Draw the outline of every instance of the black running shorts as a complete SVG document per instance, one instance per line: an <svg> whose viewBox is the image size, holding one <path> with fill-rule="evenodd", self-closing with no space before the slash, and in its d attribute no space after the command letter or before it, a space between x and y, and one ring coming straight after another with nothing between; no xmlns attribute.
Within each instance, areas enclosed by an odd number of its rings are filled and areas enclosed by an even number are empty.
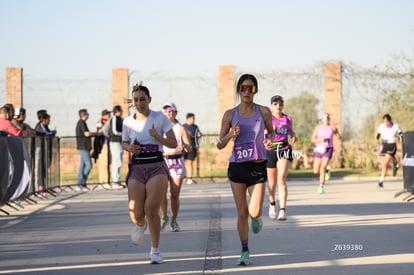
<svg viewBox="0 0 414 275"><path fill-rule="evenodd" d="M392 156L396 155L397 147L396 143L383 143L382 145L381 143L381 147L380 154L383 155L388 154Z"/></svg>
<svg viewBox="0 0 414 275"><path fill-rule="evenodd" d="M276 168L277 161L280 159L286 159L290 161L291 163L293 160L293 154L291 146L289 144L289 147L285 149L281 150L270 150L266 151L267 157L267 168Z"/></svg>
<svg viewBox="0 0 414 275"><path fill-rule="evenodd" d="M197 155L197 150L198 150L197 148L193 148L190 152L184 152L183 155L185 160L189 160L194 161L196 159Z"/></svg>
<svg viewBox="0 0 414 275"><path fill-rule="evenodd" d="M249 187L258 183L262 183L266 182L267 178L266 161L260 162L256 162L251 161L239 163L231 162L228 168L228 177L232 182L245 184Z"/></svg>

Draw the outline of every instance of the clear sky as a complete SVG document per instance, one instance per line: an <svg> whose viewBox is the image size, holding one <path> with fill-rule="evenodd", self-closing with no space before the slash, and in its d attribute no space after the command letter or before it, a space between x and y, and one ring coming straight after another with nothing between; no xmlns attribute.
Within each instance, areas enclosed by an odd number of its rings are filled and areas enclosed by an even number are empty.
<svg viewBox="0 0 414 275"><path fill-rule="evenodd" d="M414 0L286 0L282 1L276 0L210 0L206 1L186 0L167 1L149 0L0 0L0 76L4 77L4 67L23 67L25 77L44 78L110 78L112 67L124 67L146 71L166 71L192 74L209 71L216 72L219 65L231 64L254 70L267 69L301 69L319 62L343 60L365 66L378 65L390 60L393 54L407 53L414 55Z"/></svg>

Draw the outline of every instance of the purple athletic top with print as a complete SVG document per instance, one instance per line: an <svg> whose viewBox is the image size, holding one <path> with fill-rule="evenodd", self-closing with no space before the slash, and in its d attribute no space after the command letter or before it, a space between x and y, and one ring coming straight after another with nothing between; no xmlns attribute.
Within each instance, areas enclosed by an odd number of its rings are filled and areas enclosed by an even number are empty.
<svg viewBox="0 0 414 275"><path fill-rule="evenodd" d="M275 130L275 135L274 142L278 142L288 140L288 136L291 131L291 121L290 117L285 114L282 114L282 117L283 118L279 119L272 115L272 123Z"/></svg>
<svg viewBox="0 0 414 275"><path fill-rule="evenodd" d="M275 136L273 142L288 142L288 137L292 130L291 120L289 116L285 114L282 114L282 117L283 118L279 119L272 115L272 121L273 127L275 131ZM283 148L279 148L282 149L286 149L290 147L287 143Z"/></svg>
<svg viewBox="0 0 414 275"><path fill-rule="evenodd" d="M240 133L235 140L232 154L230 158L230 162L246 162L256 160L267 160L266 152L265 148L263 144L264 138L264 120L258 105L255 105L256 111L254 115L250 117L246 118L239 115L239 109L237 106L234 112L231 125L235 125L238 120L240 129Z"/></svg>
<svg viewBox="0 0 414 275"><path fill-rule="evenodd" d="M325 126L324 124L320 124L317 133L317 138L322 138L325 140L322 142L318 143L318 145L324 147L328 148L332 148L333 146L333 135L334 135L332 126L330 125Z"/></svg>

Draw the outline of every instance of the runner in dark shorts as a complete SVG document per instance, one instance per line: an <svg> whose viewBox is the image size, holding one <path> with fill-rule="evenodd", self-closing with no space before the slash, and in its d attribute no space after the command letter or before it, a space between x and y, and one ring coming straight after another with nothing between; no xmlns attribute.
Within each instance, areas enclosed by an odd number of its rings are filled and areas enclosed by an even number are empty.
<svg viewBox="0 0 414 275"><path fill-rule="evenodd" d="M393 165L393 176L396 176L399 167L398 162L396 158L397 146L396 142L397 138L401 138L402 134L402 131L399 125L393 122L391 117L388 113L383 116L383 121L380 125L377 132L377 139L380 140L381 146L380 144L379 156L382 156L381 173L380 178L378 182L378 186L382 188L388 168L391 162Z"/></svg>
<svg viewBox="0 0 414 275"><path fill-rule="evenodd" d="M269 108L254 103L253 99L258 89L257 80L253 75L246 74L239 77L236 89L240 99L241 103L234 108L227 110L224 114L221 125L220 136L217 147L220 150L226 147L230 140L234 140L234 145L229 163L228 171L228 175L238 215L237 226L242 249L238 265L249 265L249 250L248 246L249 226L249 215L251 218L251 229L254 234L259 233L262 227L262 207L265 189L265 182L267 178L266 167L266 148L271 149L271 142L274 137L274 130L272 124L271 113ZM264 128L269 132L269 140L264 140ZM247 201L247 192L250 196L249 204Z"/></svg>
<svg viewBox="0 0 414 275"><path fill-rule="evenodd" d="M272 121L273 127L275 130L275 136L272 149L267 151L267 168L268 180L269 202L269 209L268 214L271 219L277 219L281 221L286 220L286 207L288 191L286 182L287 174L293 160L293 156L292 147L289 143L289 135L291 138L292 143L296 142L296 136L293 130L292 121L290 117L283 112L284 104L283 96L276 95L271 98ZM279 206L279 213L277 216L277 210L275 197L276 187L278 188Z"/></svg>

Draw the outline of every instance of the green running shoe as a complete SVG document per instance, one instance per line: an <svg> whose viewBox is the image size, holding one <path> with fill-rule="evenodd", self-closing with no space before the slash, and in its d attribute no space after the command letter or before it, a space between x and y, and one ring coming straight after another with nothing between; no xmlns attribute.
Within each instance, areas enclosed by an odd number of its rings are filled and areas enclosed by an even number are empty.
<svg viewBox="0 0 414 275"><path fill-rule="evenodd" d="M256 234L260 232L262 228L263 224L261 217L259 216L260 217L252 218L251 219L251 228L252 232Z"/></svg>
<svg viewBox="0 0 414 275"><path fill-rule="evenodd" d="M318 194L325 194L325 191L323 186L319 186L318 190Z"/></svg>
<svg viewBox="0 0 414 275"><path fill-rule="evenodd" d="M241 255L238 261L238 265L240 266L244 266L249 265L250 261L249 263L249 251L243 251L242 250Z"/></svg>
<svg viewBox="0 0 414 275"><path fill-rule="evenodd" d="M167 216L165 216L161 218L161 230L164 230L166 225L167 225L168 221L169 221L169 217Z"/></svg>
<svg viewBox="0 0 414 275"><path fill-rule="evenodd" d="M326 171L325 177L325 181L328 181L331 177L331 167L329 166L327 166Z"/></svg>
<svg viewBox="0 0 414 275"><path fill-rule="evenodd" d="M173 220L171 223L171 231L174 232L180 232L180 228L176 220Z"/></svg>

